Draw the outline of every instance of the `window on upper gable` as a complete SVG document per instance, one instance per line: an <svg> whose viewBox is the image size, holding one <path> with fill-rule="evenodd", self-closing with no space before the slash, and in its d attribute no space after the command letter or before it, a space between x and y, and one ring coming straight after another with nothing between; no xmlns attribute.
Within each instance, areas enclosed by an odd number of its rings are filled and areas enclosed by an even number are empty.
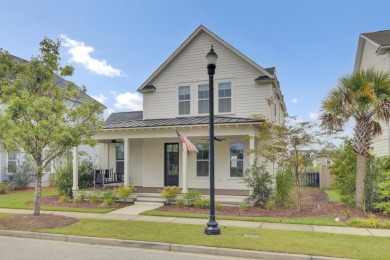
<svg viewBox="0 0 390 260"><path fill-rule="evenodd" d="M179 104L178 114L181 115L189 115L191 112L190 105L191 107L191 87L189 86L180 86L178 90L179 92L178 100Z"/></svg>
<svg viewBox="0 0 390 260"><path fill-rule="evenodd" d="M198 88L198 114L208 114L209 112L209 85L207 84L203 84L205 85L199 85Z"/></svg>
<svg viewBox="0 0 390 260"><path fill-rule="evenodd" d="M224 83L219 83L218 86L218 108L219 113L228 113L232 111L232 95L231 82L226 82Z"/></svg>

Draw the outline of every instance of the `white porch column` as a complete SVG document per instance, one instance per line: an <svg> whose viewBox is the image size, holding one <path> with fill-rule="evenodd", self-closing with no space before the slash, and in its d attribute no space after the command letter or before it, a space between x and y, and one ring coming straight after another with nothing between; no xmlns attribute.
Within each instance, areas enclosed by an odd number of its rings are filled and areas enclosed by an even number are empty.
<svg viewBox="0 0 390 260"><path fill-rule="evenodd" d="M187 148L185 143L182 143L182 193L186 193L188 192L187 185L187 171L186 173L187 167Z"/></svg>
<svg viewBox="0 0 390 260"><path fill-rule="evenodd" d="M253 151L255 150L255 136L249 136L250 140L249 138L249 149L251 152L249 156L249 163L251 167L254 164L256 155Z"/></svg>
<svg viewBox="0 0 390 260"><path fill-rule="evenodd" d="M72 190L74 191L79 190L78 181L78 167L79 163L78 152L78 147L76 146L77 147L73 147L73 185Z"/></svg>
<svg viewBox="0 0 390 260"><path fill-rule="evenodd" d="M124 185L128 185L130 184L129 167L129 139L125 138L124 139Z"/></svg>

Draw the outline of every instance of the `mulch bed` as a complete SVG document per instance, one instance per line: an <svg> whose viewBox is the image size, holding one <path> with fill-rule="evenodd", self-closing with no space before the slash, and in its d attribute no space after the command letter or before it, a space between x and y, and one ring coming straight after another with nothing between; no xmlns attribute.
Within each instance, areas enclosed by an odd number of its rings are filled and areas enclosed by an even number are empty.
<svg viewBox="0 0 390 260"><path fill-rule="evenodd" d="M91 208L89 209L98 208L110 208L117 209L121 208L132 205L128 203L115 203L109 206L105 206L100 202L95 204L88 201L85 201L77 203L72 200L74 199L72 199L67 202L61 202L60 200L60 196L58 195L52 195L54 196L49 196L41 197L41 206L51 206L55 207L74 208ZM30 202L29 205L33 205L33 202Z"/></svg>
<svg viewBox="0 0 390 260"><path fill-rule="evenodd" d="M302 209L298 212L296 204L292 204L285 206L277 206L274 210L269 210L259 207L249 207L243 211L237 206L233 207L225 206L220 210L216 210L216 215L249 217L284 217L288 218L301 217L319 217L328 216L333 218L338 217L342 220L346 220L352 217L357 217L366 218L372 216L382 219L390 219L390 216L385 216L378 213L367 213L356 211L353 209L349 208L343 203L336 203L329 200L327 194L322 190L315 188L302 188ZM166 205L156 210L163 211L195 214L209 214L209 209L202 209L191 207L178 207L174 205Z"/></svg>
<svg viewBox="0 0 390 260"><path fill-rule="evenodd" d="M43 214L39 216L29 215L18 215L5 218L0 218L0 230L9 230L28 231L32 231L40 229L44 229L62 227L68 226L79 222L79 219L64 216L48 214Z"/></svg>

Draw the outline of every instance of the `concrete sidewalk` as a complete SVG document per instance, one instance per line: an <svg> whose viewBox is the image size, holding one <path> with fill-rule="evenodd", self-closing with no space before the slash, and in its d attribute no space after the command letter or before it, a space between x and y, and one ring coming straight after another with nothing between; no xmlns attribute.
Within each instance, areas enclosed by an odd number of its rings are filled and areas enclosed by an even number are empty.
<svg viewBox="0 0 390 260"><path fill-rule="evenodd" d="M366 236L373 236L390 237L390 229L384 229L359 228L347 227L324 226L310 225L288 224L246 221L218 220L220 227L225 226L239 227L256 228L276 230L299 231L343 234ZM60 215L82 219L87 218L103 219L122 220L154 222L160 222L184 224L206 225L208 219L170 217L148 216L137 215L143 211L152 209L155 206L135 205L128 207L119 210L104 214L96 213L63 212L57 211L41 211L42 214L51 214ZM0 212L4 213L23 214L33 214L33 210L8 209L0 208Z"/></svg>

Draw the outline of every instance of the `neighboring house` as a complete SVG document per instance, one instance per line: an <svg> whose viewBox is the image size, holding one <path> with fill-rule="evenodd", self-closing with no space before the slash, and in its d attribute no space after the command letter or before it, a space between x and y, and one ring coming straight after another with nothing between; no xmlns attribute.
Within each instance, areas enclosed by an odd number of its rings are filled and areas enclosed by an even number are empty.
<svg viewBox="0 0 390 260"><path fill-rule="evenodd" d="M359 39L356 57L354 70L357 71L370 68L373 68L377 70L386 72L390 72L390 29L385 31L381 31L368 33L364 33L359 36ZM390 129L389 124L382 122L383 131L382 135L375 138L373 145L373 151L375 155L380 156L390 155Z"/></svg>
<svg viewBox="0 0 390 260"><path fill-rule="evenodd" d="M208 194L209 184L209 158L208 99L209 95L206 56L212 44L218 56L215 77L215 136L221 140L215 142L215 182L216 194L231 195L247 195L249 190L242 179L244 172L255 160L256 156L248 154L249 150L261 149L256 139L262 120L251 119L251 115L261 115L282 123L287 115L286 108L277 77L275 68L263 68L203 26L199 26L149 78L137 89L143 96L143 111L112 113L105 123L102 131L95 136L100 143L100 169L111 169L115 172L124 174L124 184L136 184L139 192L158 192L162 187L175 185L183 188L183 193L190 189L198 189L204 194ZM179 142L176 130L188 138L197 148L199 152L187 152ZM270 98L273 102L266 101Z"/></svg>
<svg viewBox="0 0 390 260"><path fill-rule="evenodd" d="M25 160L25 156L23 151L7 151L4 149L0 149L0 182L7 182L13 180L13 176L17 170L22 164ZM99 161L99 147L92 147L85 145L79 147L79 152L84 152L84 158L89 158L93 161L94 165L98 165ZM44 168L44 175L42 181L42 186L48 186L50 183L50 173L54 173L54 168L52 164L51 164ZM64 89L70 82L63 78L55 74L54 82L55 80L55 84ZM11 58L21 63L29 62L16 56L11 55ZM86 94L83 94L82 98L94 100L96 103L97 101L90 96ZM102 103L101 105L106 108Z"/></svg>

